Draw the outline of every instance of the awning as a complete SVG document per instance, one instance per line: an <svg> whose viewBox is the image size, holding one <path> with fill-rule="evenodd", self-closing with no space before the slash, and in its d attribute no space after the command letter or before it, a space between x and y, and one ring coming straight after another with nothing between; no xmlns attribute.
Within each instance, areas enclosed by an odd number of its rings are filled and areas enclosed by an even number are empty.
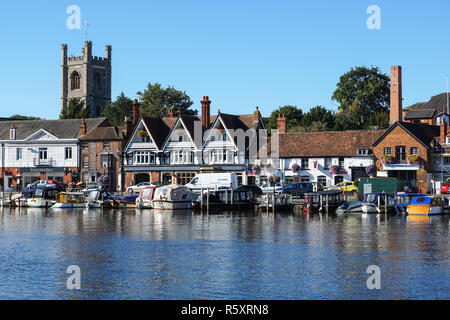
<svg viewBox="0 0 450 320"><path fill-rule="evenodd" d="M383 170L387 170L394 171L392 170L398 171L402 171L402 170L406 171L410 171L419 170L420 169L419 165L415 164L383 164Z"/></svg>

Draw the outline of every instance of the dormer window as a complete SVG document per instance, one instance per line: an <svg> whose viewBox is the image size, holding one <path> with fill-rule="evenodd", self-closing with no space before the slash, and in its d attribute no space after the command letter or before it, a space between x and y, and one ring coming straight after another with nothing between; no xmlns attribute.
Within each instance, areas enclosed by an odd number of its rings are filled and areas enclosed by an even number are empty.
<svg viewBox="0 0 450 320"><path fill-rule="evenodd" d="M365 148L358 148L358 153L357 151L358 156L367 156L369 153L369 149Z"/></svg>

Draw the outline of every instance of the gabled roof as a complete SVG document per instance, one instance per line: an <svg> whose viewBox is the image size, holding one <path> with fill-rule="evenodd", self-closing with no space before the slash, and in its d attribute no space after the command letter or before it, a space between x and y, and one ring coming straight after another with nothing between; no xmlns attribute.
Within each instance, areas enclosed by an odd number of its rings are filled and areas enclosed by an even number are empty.
<svg viewBox="0 0 450 320"><path fill-rule="evenodd" d="M412 105L406 108L405 109L405 110L416 109L435 109L438 111L443 112L447 112L447 93L445 92L431 97L429 101L427 102L420 102Z"/></svg>
<svg viewBox="0 0 450 320"><path fill-rule="evenodd" d="M142 119L152 138L158 149L162 148L165 142L166 138L167 138L176 122L177 118L162 118L150 117L144 116Z"/></svg>
<svg viewBox="0 0 450 320"><path fill-rule="evenodd" d="M123 139L122 133L123 129L123 127L115 127L110 125L108 121L105 121L90 131L85 135L79 138L79 140L86 140L84 141L91 140L89 141L98 140L119 140Z"/></svg>
<svg viewBox="0 0 450 320"><path fill-rule="evenodd" d="M436 114L437 113L436 109L414 109L412 110L408 110L405 115L404 119L406 120L423 119L429 119L433 118Z"/></svg>
<svg viewBox="0 0 450 320"><path fill-rule="evenodd" d="M426 148L431 148L431 143L436 137L440 136L440 127L432 125L424 124L417 124L406 122L395 122L382 136L373 143L373 146L375 146L381 142L392 130L398 126L400 127L412 136Z"/></svg>
<svg viewBox="0 0 450 320"><path fill-rule="evenodd" d="M0 140L9 140L9 130L12 124L17 128L16 135L16 140L23 140L42 129L53 135L59 139L76 139L80 137L79 133L80 129L81 119L66 119L62 120L20 120L2 121L0 128ZM85 119L86 123L87 132L89 132L107 119L103 118L88 118L90 119Z"/></svg>
<svg viewBox="0 0 450 320"><path fill-rule="evenodd" d="M304 132L279 134L279 155L281 158L304 157L348 157L357 156L358 149L370 149L372 145L384 132L384 130L350 130L346 131L334 131L312 132Z"/></svg>

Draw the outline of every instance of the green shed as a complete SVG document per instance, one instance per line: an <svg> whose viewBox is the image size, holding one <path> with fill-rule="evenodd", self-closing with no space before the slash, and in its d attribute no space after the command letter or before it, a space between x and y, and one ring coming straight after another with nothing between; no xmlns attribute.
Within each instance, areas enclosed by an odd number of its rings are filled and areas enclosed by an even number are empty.
<svg viewBox="0 0 450 320"><path fill-rule="evenodd" d="M395 195L397 191L397 178L390 177L392 178L360 178L358 181L358 193L361 194L371 193L378 192L384 192L390 195Z"/></svg>

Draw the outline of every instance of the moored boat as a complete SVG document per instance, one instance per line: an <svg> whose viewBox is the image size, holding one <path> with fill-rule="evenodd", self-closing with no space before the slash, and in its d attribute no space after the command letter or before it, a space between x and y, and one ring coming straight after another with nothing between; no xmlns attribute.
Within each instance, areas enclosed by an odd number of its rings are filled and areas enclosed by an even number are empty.
<svg viewBox="0 0 450 320"><path fill-rule="evenodd" d="M61 192L57 194L57 199L56 203L50 208L80 208L85 207L84 196L85 195L81 192Z"/></svg>
<svg viewBox="0 0 450 320"><path fill-rule="evenodd" d="M413 198L408 206L407 211L408 215L428 215L426 216L435 215L440 215L448 213L448 200L441 196L420 196Z"/></svg>
<svg viewBox="0 0 450 320"><path fill-rule="evenodd" d="M318 213L324 211L328 208L329 212L335 211L338 207L342 205L343 201L342 200L342 191L338 190L327 190L325 191L321 191L310 193L305 193L305 201L302 205L303 212L308 213Z"/></svg>
<svg viewBox="0 0 450 320"><path fill-rule="evenodd" d="M135 204L136 208L140 209L147 208L153 208L152 202L155 192L155 190L159 187L155 186L150 186L144 188L140 190L138 197L135 200Z"/></svg>
<svg viewBox="0 0 450 320"><path fill-rule="evenodd" d="M375 214L384 212L385 210L389 212L395 209L395 201L387 194L383 192L376 192L374 193L368 193L364 195L363 204L361 208L362 212L368 214Z"/></svg>
<svg viewBox="0 0 450 320"><path fill-rule="evenodd" d="M120 198L119 198L113 194L108 192L104 190L95 190L90 193L85 202L86 202L85 206L88 208L116 208L119 206L120 202Z"/></svg>
<svg viewBox="0 0 450 320"><path fill-rule="evenodd" d="M27 199L27 206L30 207L41 207L48 208L52 206L56 203L57 193L58 195L58 189L53 185L46 185L48 186L36 188L33 193L32 197Z"/></svg>
<svg viewBox="0 0 450 320"><path fill-rule="evenodd" d="M347 214L358 213L362 213L362 210L363 202L362 202L358 200L354 200L356 201L346 202L345 202L340 206L336 209L335 213L338 215Z"/></svg>
<svg viewBox="0 0 450 320"><path fill-rule="evenodd" d="M395 199L396 204L395 205L395 209L397 213L405 213L407 212L407 208L413 198L416 197L425 196L422 194L416 193L412 193L400 192L396 194Z"/></svg>
<svg viewBox="0 0 450 320"><path fill-rule="evenodd" d="M165 186L156 189L152 203L154 209L168 210L189 209L193 209L196 205L196 196L191 190L184 186L174 184Z"/></svg>

